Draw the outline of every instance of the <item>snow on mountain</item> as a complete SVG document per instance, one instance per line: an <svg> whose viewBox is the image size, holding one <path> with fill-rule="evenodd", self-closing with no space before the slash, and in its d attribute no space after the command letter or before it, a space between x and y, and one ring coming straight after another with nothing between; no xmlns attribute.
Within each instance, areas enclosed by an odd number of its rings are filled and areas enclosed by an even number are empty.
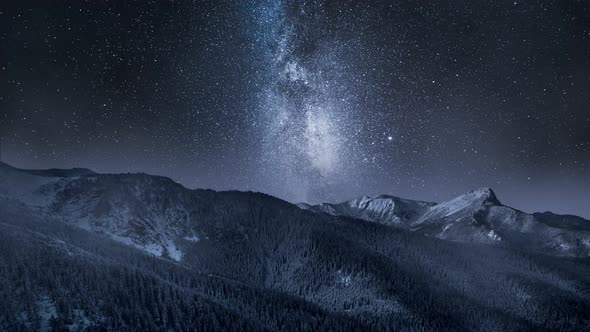
<svg viewBox="0 0 590 332"><path fill-rule="evenodd" d="M137 248L154 255L166 257L179 261L184 257L180 244L197 242L199 232L191 226L190 211L186 208L192 205L190 191L169 179L141 174L109 175L100 175L86 169L34 171L17 169L5 164L0 164L0 195L21 201L43 216L63 221L81 228L106 235L114 240Z"/></svg>
<svg viewBox="0 0 590 332"><path fill-rule="evenodd" d="M44 184L58 181L60 177L41 176L37 176L25 171L17 169L9 165L0 162L0 196L15 198L26 199L31 197L24 197L30 194L39 187Z"/></svg>
<svg viewBox="0 0 590 332"><path fill-rule="evenodd" d="M319 205L313 206L306 204L298 204L302 208L317 212L322 212L334 215L343 215L375 222L386 224L392 224L404 228L408 228L410 222L426 212L429 208L436 203L409 200L387 195L381 195L373 198L367 196L337 204L324 203Z"/></svg>
<svg viewBox="0 0 590 332"><path fill-rule="evenodd" d="M483 211L489 207L501 205L494 193L490 188L480 188L459 196L449 201L431 206L426 212L414 221L412 228L430 236L444 239L468 242L492 243L502 240L502 236L485 221L478 218L480 211Z"/></svg>
<svg viewBox="0 0 590 332"><path fill-rule="evenodd" d="M54 197L50 204L43 208L45 212L58 218L63 218L67 222L92 231L106 234L118 241L138 248L157 256L164 256L180 261L184 255L179 244L189 242L186 238L193 239L199 232L193 228L190 209L192 205L190 191L167 178L150 176L142 174L132 174L130 175L90 175L77 178L64 183L52 183L41 186L36 192L37 195Z"/></svg>
<svg viewBox="0 0 590 332"><path fill-rule="evenodd" d="M199 225L199 219L203 212L210 214L218 210L222 214L227 203L216 201L219 206L213 207L211 199L218 199L207 194L202 199L196 191L187 189L167 178L142 174L97 174L87 169L34 171L22 170L0 163L0 196L20 201L44 217L62 221L93 232L103 234L119 242L135 247L153 255L181 261L185 255L185 249L197 245L201 239L207 239L206 233ZM436 203L410 200L392 196L364 197L336 204L325 203L319 205L299 204L300 208L318 213L350 217L379 223L441 239L453 241L508 245L549 254L573 256L590 256L590 221L575 216L557 215L549 212L528 214L501 204L491 188L480 188L459 196L446 202Z"/></svg>
<svg viewBox="0 0 590 332"><path fill-rule="evenodd" d="M453 241L511 245L550 254L573 256L590 256L590 221L576 216L558 215L549 212L528 214L501 204L491 188L479 188L440 204L408 200L389 196L380 196L373 198L365 196L358 199L336 204L323 203L315 206L300 204L300 208L323 213L352 217L394 226L423 234L427 236Z"/></svg>
<svg viewBox="0 0 590 332"><path fill-rule="evenodd" d="M501 205L494 193L490 188L482 188L470 191L447 202L433 205L425 214L420 217L421 220L434 219L441 219L449 217L468 215L484 206L497 205Z"/></svg>

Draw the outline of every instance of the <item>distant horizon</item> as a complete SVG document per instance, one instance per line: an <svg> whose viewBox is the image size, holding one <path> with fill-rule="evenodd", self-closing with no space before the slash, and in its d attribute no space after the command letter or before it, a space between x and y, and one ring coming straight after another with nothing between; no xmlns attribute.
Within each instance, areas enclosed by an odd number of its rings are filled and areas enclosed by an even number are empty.
<svg viewBox="0 0 590 332"><path fill-rule="evenodd" d="M366 196L373 198L384 195L415 201L420 201L439 204L453 199L469 192L482 189L491 189L502 205L530 214L549 212L561 215L569 215L579 217L590 221L590 216L565 211L558 207L554 209L549 208L544 210L530 210L512 203L507 203L503 198L502 194L498 194L498 190L492 186L483 186L467 189L462 192L448 193L447 199L437 200L430 200L418 197L399 195L394 192L368 193L355 196L339 200L326 200L313 202L305 201L293 201L268 192L254 189L226 188L215 188L187 186L183 183L176 180L171 176L164 174L156 174L139 170L134 170L114 172L103 172L83 165L79 165L68 167L51 167L33 168L19 167L12 163L0 159L0 162L20 170L44 170L57 169L61 170L78 169L84 169L89 170L98 174L144 174L152 176L159 176L168 178L172 181L177 183L188 189L192 190L203 189L201 190L225 191L257 192L275 197L295 205L301 203L313 205L324 203L340 203L361 198L361 197Z"/></svg>

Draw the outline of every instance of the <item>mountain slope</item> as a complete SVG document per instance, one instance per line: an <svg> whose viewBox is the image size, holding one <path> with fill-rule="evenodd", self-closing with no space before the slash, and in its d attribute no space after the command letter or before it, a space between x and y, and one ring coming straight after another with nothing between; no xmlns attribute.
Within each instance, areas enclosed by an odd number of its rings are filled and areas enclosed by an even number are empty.
<svg viewBox="0 0 590 332"><path fill-rule="evenodd" d="M375 198L366 197L337 204L324 204L313 206L300 205L300 207L312 211L359 218L417 232L432 237L454 241L509 245L550 254L585 257L590 255L590 221L574 216L563 216L550 213L542 213L528 214L501 204L493 191L488 188L481 188L459 196L447 202L437 204L414 201L387 196L379 196Z"/></svg>
<svg viewBox="0 0 590 332"><path fill-rule="evenodd" d="M299 204L300 207L306 209L317 212L324 212L333 215L342 215L387 224L395 225L403 228L407 228L409 223L427 211L429 207L435 205L435 203L408 200L392 196L382 195L374 198L366 196L353 200L337 204L333 204L325 203L320 205L314 206L306 204Z"/></svg>
<svg viewBox="0 0 590 332"><path fill-rule="evenodd" d="M514 247L502 247L429 238L411 229L420 218L409 213L396 215L409 229L402 229L360 219L308 211L268 195L246 192L219 192L187 189L166 178L139 174L86 174L37 182L36 175L24 172L23 182L40 184L27 193L0 195L0 266L1 296L8 301L0 301L0 330L29 330L45 326L68 327L85 326L91 330L220 330L251 331L350 330L441 331L458 330L501 331L584 330L590 327L590 264L587 258L553 257ZM416 209L419 217L431 210L445 215L453 209L432 210L434 204L401 204ZM169 254L168 241L172 242L181 255ZM0 172L0 178L15 177L11 170ZM148 244L162 246L157 252Z"/></svg>

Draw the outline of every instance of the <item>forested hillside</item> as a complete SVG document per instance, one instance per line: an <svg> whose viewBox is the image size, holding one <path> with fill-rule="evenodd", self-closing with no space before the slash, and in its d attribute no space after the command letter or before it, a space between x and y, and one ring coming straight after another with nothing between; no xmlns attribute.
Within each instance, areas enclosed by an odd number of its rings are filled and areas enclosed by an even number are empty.
<svg viewBox="0 0 590 332"><path fill-rule="evenodd" d="M460 242L429 237L417 232L370 221L309 211L267 195L247 192L219 192L187 189L165 178L139 174L103 175L89 172L36 174L5 167L0 170L0 299L0 330L14 331L45 330L133 331L162 330L191 331L246 331L259 330L278 331L359 330L408 331L581 331L590 329L590 261L588 257L567 257L543 254L523 247ZM17 191L13 186L15 179L23 183Z"/></svg>

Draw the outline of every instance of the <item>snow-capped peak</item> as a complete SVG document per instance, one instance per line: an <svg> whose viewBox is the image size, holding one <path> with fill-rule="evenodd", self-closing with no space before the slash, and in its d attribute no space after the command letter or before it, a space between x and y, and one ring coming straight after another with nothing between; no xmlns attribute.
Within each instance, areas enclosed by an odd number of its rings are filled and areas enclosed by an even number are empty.
<svg viewBox="0 0 590 332"><path fill-rule="evenodd" d="M484 206L501 205L495 194L491 188L484 187L478 189L472 190L449 201L438 204L432 207L426 214L422 216L421 220L430 219L440 219L452 216L459 213L464 214L471 214L475 211L479 210Z"/></svg>
<svg viewBox="0 0 590 332"><path fill-rule="evenodd" d="M466 194L462 196L468 195L474 198L474 201L479 201L487 205L501 205L500 201L497 198L497 197L492 189L488 187L484 187L473 190L470 191Z"/></svg>
<svg viewBox="0 0 590 332"><path fill-rule="evenodd" d="M387 224L396 224L402 226L408 222L417 218L427 210L431 206L435 205L435 203L409 200L387 195L380 195L375 197L366 196L336 204L328 203L324 203L314 206L299 204L299 208L335 215L342 215Z"/></svg>

